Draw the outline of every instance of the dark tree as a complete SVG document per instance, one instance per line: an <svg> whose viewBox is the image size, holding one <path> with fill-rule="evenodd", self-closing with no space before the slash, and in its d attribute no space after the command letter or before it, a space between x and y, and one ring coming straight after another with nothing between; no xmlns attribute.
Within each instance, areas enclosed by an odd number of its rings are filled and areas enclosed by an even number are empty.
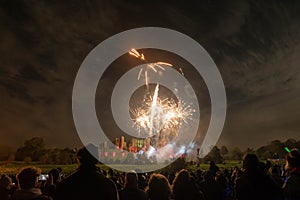
<svg viewBox="0 0 300 200"><path fill-rule="evenodd" d="M15 157L16 160L23 161L26 157L28 158L29 156L32 160L33 161L39 161L40 157L45 154L46 150L45 148L45 144L43 138L37 137L35 137L25 141L23 146L17 149Z"/></svg>
<svg viewBox="0 0 300 200"><path fill-rule="evenodd" d="M251 154L255 154L255 150L252 148L248 148L243 152L243 156L244 155L248 153Z"/></svg>
<svg viewBox="0 0 300 200"><path fill-rule="evenodd" d="M227 147L223 145L223 147L222 145L220 151L222 156L227 155L229 151L228 151Z"/></svg>
<svg viewBox="0 0 300 200"><path fill-rule="evenodd" d="M221 156L220 149L216 146L214 146L210 152L204 157L204 162L214 161L216 163L222 163L223 161L223 157Z"/></svg>
<svg viewBox="0 0 300 200"><path fill-rule="evenodd" d="M239 149L241 148L236 147L232 149L231 154L231 159L236 160L242 160L243 154L241 150Z"/></svg>
<svg viewBox="0 0 300 200"><path fill-rule="evenodd" d="M278 140L275 140L273 141L267 145L263 146L259 148L258 148L256 152L258 157L262 160L266 160L267 159L276 157L277 158L284 158L287 152L286 152L284 148L285 146L286 145ZM291 142L291 141L292 140L288 141Z"/></svg>
<svg viewBox="0 0 300 200"><path fill-rule="evenodd" d="M289 139L284 142L285 146L289 148L289 149L296 148L297 148L297 141L294 139Z"/></svg>

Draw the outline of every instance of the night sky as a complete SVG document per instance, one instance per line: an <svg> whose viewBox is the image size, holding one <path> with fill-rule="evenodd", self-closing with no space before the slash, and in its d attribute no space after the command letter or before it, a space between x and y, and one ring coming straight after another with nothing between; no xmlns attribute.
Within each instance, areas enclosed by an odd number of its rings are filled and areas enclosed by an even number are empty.
<svg viewBox="0 0 300 200"><path fill-rule="evenodd" d="M0 147L17 147L23 144L24 140L36 136L43 137L48 147L76 147L82 145L76 132L72 116L72 90L77 71L84 59L93 48L107 38L122 31L134 28L150 26L170 28L182 32L199 42L211 56L218 67L225 85L228 104L226 122L217 145L237 146L242 148L262 146L275 139L284 140L291 138L300 139L300 1L257 1L253 0L237 1L197 0L186 1L182 0L167 1L119 0L106 1L92 0L87 1L71 0L62 1L54 0L32 1L0 0ZM100 83L110 87L112 82L108 79L102 79ZM203 86L199 79L190 79L196 85ZM209 119L204 107L203 122ZM106 92L99 90L99 95ZM199 89L200 97L203 92ZM197 138L201 138L201 132ZM205 100L205 90L203 96Z"/></svg>

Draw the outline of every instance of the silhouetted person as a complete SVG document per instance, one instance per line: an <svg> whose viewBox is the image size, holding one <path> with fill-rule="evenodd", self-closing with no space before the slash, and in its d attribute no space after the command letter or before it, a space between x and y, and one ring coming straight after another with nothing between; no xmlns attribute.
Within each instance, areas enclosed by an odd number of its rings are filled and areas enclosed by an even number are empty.
<svg viewBox="0 0 300 200"><path fill-rule="evenodd" d="M145 175L144 175L140 173L138 175L138 187L143 190L145 190L146 186L147 188L147 183Z"/></svg>
<svg viewBox="0 0 300 200"><path fill-rule="evenodd" d="M94 156L98 156L98 149L94 145L90 144L85 147L79 150L77 154L78 159L80 163L78 170L74 173L60 182L57 187L57 192L56 196L57 200L78 200L89 200L96 199L115 200L119 199L117 190L115 184L98 171L98 169L96 165L98 161ZM90 150L93 155L89 152Z"/></svg>
<svg viewBox="0 0 300 200"><path fill-rule="evenodd" d="M268 173L268 169L266 163L265 163L261 161L259 163L259 170L263 175L267 175Z"/></svg>
<svg viewBox="0 0 300 200"><path fill-rule="evenodd" d="M20 173L17 174L18 185L19 189L14 192L12 196L12 200L52 200L52 198L48 196L43 195L41 191L38 187L38 177L41 173L41 169L34 167L27 167L23 169L22 169Z"/></svg>
<svg viewBox="0 0 300 200"><path fill-rule="evenodd" d="M230 179L230 186L231 192L231 196L234 200L236 197L236 192L235 188L237 179L238 179L241 174L241 169L237 168L239 167L234 167L234 169L232 171Z"/></svg>
<svg viewBox="0 0 300 200"><path fill-rule="evenodd" d="M214 161L210 161L210 165L209 169L213 174L214 177L219 170L220 170L218 166L216 165Z"/></svg>
<svg viewBox="0 0 300 200"><path fill-rule="evenodd" d="M125 181L125 185L124 189L120 191L120 200L145 200L147 199L145 191L138 188L138 176L136 172L132 171L127 173L126 172Z"/></svg>
<svg viewBox="0 0 300 200"><path fill-rule="evenodd" d="M204 172L204 179L200 184L200 189L203 193L206 200L222 200L223 198L223 193L221 185L216 182L214 178L214 176L211 170L207 170L209 171Z"/></svg>
<svg viewBox="0 0 300 200"><path fill-rule="evenodd" d="M9 200L11 197L12 193L14 189L13 182L12 184L12 179L8 176L4 174L3 174L0 179L0 199L3 200Z"/></svg>
<svg viewBox="0 0 300 200"><path fill-rule="evenodd" d="M286 165L285 167L288 173L287 178L283 186L283 187L285 194L285 199L288 200L299 200L300 198L300 152L297 150L299 149L292 149L291 152L286 155Z"/></svg>
<svg viewBox="0 0 300 200"><path fill-rule="evenodd" d="M230 189L229 187L227 178L224 175L224 174L219 171L219 173L218 171L215 177L215 182L221 187L223 199L225 199L229 198L231 194L230 193Z"/></svg>
<svg viewBox="0 0 300 200"><path fill-rule="evenodd" d="M271 177L276 184L280 187L282 187L284 182L281 176L281 173L280 166L276 165L272 167L271 170Z"/></svg>
<svg viewBox="0 0 300 200"><path fill-rule="evenodd" d="M56 190L56 188L59 182L60 182L60 178L61 168L53 168L55 169L51 169L48 173L49 178L48 179L42 191L43 191L43 193L47 195L53 197L51 198L55 198Z"/></svg>
<svg viewBox="0 0 300 200"><path fill-rule="evenodd" d="M118 191L122 189L122 187L120 183L118 182L118 178L116 174L114 173L113 169L110 168L108 171L108 178L115 183L116 186Z"/></svg>
<svg viewBox="0 0 300 200"><path fill-rule="evenodd" d="M187 200L185 199L194 200L199 200L204 199L202 192L200 192L192 182L191 177L188 171L184 169L182 169L177 175L174 180L173 183L172 187L173 197L174 200Z"/></svg>
<svg viewBox="0 0 300 200"><path fill-rule="evenodd" d="M150 200L169 200L171 193L171 189L169 183L167 179L164 175L153 173L155 174L151 174L148 184L148 188L147 190L148 196Z"/></svg>
<svg viewBox="0 0 300 200"><path fill-rule="evenodd" d="M277 200L283 199L282 192L281 188L277 186L275 182L265 173L265 169L261 165L256 155L254 154L246 154L243 159L243 167L244 171L236 183L236 196L238 200L251 200L255 199L258 200L262 199L264 200L268 199Z"/></svg>
<svg viewBox="0 0 300 200"><path fill-rule="evenodd" d="M271 161L267 160L265 164L266 170L269 175L271 174L270 171L270 167L271 169L272 165Z"/></svg>

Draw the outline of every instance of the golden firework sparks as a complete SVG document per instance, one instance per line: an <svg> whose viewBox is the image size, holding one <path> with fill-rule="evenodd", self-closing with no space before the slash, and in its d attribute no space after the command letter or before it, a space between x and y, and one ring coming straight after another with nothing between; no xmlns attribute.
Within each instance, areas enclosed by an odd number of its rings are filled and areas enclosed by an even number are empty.
<svg viewBox="0 0 300 200"><path fill-rule="evenodd" d="M151 137L155 135L159 138L163 132L163 134L173 134L183 123L187 124L192 119L193 113L196 111L192 107L184 102L179 98L176 102L174 99L168 98L161 99L159 95L159 84L156 84L155 90L153 96L150 95L149 89L149 85L150 77L148 72L152 71L156 73L163 71L165 71L165 67L174 67L170 63L161 61L153 63L148 63L144 55L133 48L129 51L129 55L130 55L144 62L145 66L140 69L137 76L137 79L140 80L143 75L148 92L146 92L143 101L143 105L136 108L129 110L133 117L134 125L138 130L140 134L143 133L143 137ZM177 69L181 75L184 75L182 68ZM175 132L175 137L177 134Z"/></svg>
<svg viewBox="0 0 300 200"><path fill-rule="evenodd" d="M147 133L147 136L150 137L157 134L163 130L167 130L171 131L172 129L176 129L184 123L188 124L188 121L192 119L193 114L195 111L191 106L186 104L181 100L175 101L168 98L162 99L160 98L158 93L159 91L159 84L157 84L155 88L154 95L144 99L144 105L135 109L130 111L133 116L134 125L135 125L139 132L143 132Z"/></svg>
<svg viewBox="0 0 300 200"><path fill-rule="evenodd" d="M160 71L158 70L162 70L165 71L165 68L163 67L172 67L173 65L169 63L160 61L158 62L152 63L148 63L147 62L146 67L140 69L139 73L138 74L137 78L139 81L142 75L143 70L144 71L145 83L147 86L148 84L149 79L147 71L150 70L154 71L156 73ZM136 49L132 48L128 53L132 56L136 57L136 58L141 60L145 62L146 62L146 58L145 58L144 54L138 52Z"/></svg>

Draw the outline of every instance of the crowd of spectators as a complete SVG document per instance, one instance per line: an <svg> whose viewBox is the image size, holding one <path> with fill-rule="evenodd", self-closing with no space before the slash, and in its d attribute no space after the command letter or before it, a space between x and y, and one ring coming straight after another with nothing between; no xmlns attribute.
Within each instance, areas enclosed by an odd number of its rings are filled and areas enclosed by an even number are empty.
<svg viewBox="0 0 300 200"><path fill-rule="evenodd" d="M243 158L243 164L242 168L237 168L220 170L218 166L212 161L208 170L202 171L200 168L192 172L185 169L182 169L176 173L138 173L133 170L126 173L115 172L111 169L107 171L103 170L96 166L98 160L92 156L86 148L83 148L78 151L77 155L80 165L76 172L64 178L60 175L62 171L60 168L49 171L47 180L39 180L41 169L34 167L27 167L21 170L16 176L17 183L13 184L12 178L4 174L0 177L0 200L57 200L80 199L87 200L91 199L126 200L181 200L185 199L192 200L252 200L256 199L289 200L300 200L300 152L296 149L292 149L286 156L286 162L284 166L273 165L269 162L261 162L255 154L246 154Z"/></svg>

